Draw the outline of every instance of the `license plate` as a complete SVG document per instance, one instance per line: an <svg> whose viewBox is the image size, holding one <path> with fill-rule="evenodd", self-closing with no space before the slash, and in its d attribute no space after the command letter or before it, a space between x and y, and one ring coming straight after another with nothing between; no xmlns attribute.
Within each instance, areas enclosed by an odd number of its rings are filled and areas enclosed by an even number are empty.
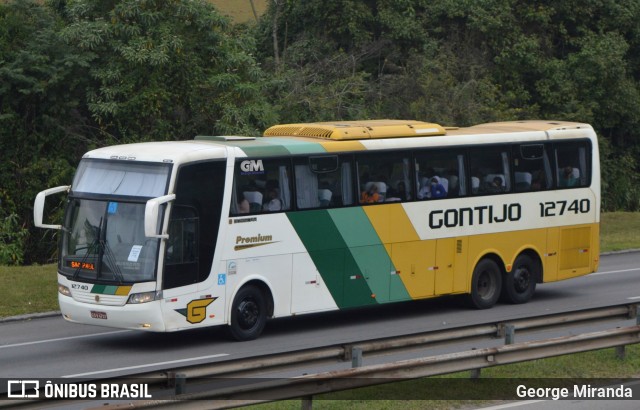
<svg viewBox="0 0 640 410"><path fill-rule="evenodd" d="M107 319L107 314L104 312L95 311L91 311L90 313L92 318L99 319Z"/></svg>

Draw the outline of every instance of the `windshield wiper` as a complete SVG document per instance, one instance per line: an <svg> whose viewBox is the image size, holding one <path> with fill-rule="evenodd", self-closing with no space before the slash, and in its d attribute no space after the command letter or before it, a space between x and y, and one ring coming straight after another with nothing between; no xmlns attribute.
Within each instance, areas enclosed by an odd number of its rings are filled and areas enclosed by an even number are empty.
<svg viewBox="0 0 640 410"><path fill-rule="evenodd" d="M98 267L97 276L99 279L102 275L102 264L103 258L105 258L115 278L118 280L119 284L123 284L124 278L117 264L116 259L113 252L108 244L108 242L105 238L107 229L108 219L104 223L104 227L103 231L105 235L100 235L99 238L100 251Z"/></svg>
<svg viewBox="0 0 640 410"><path fill-rule="evenodd" d="M103 218L101 218L98 226L95 232L95 239L91 243L86 249L86 252L71 278L75 281L79 275L80 272L83 268L90 254L95 250L96 246L100 244L101 231L102 231ZM94 227L89 224L90 228L94 228Z"/></svg>
<svg viewBox="0 0 640 410"><path fill-rule="evenodd" d="M107 260L107 261L111 268L113 274L118 281L121 286L124 281L124 277L120 269L117 264L115 257L107 241L103 240L100 243L104 251L104 256Z"/></svg>

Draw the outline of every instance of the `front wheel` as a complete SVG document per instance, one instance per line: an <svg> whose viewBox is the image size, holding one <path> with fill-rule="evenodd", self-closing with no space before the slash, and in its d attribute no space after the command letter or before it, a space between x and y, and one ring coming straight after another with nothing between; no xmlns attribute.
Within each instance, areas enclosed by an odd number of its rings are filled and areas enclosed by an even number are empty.
<svg viewBox="0 0 640 410"><path fill-rule="evenodd" d="M528 302L532 297L536 289L537 265L532 258L526 255L519 255L516 259L513 265L512 271L506 274L502 291L502 298L506 301L515 304L520 304Z"/></svg>
<svg viewBox="0 0 640 410"><path fill-rule="evenodd" d="M492 307L497 301L501 293L502 281L501 271L497 263L490 259L483 259L475 267L472 278L471 292L468 298L471 306L478 309L486 309Z"/></svg>
<svg viewBox="0 0 640 410"><path fill-rule="evenodd" d="M231 314L231 322L229 330L233 338L239 341L246 341L256 339L262 332L265 326L267 318L267 304L263 293L256 286L244 286L236 295L233 302Z"/></svg>

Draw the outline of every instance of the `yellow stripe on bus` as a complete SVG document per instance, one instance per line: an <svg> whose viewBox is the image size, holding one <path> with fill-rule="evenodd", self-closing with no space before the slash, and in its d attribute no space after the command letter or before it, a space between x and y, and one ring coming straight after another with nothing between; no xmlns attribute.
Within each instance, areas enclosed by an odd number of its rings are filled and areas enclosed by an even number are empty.
<svg viewBox="0 0 640 410"><path fill-rule="evenodd" d="M359 141L327 141L319 140L318 143L328 152L357 151L361 151L366 150L365 146Z"/></svg>
<svg viewBox="0 0 640 410"><path fill-rule="evenodd" d="M435 241L421 241L409 218L401 204L388 204L379 206L363 207L363 208L390 257L395 268L394 274L398 275L412 299L420 298L434 295L434 278L435 272L430 265L431 261L429 256L434 253Z"/></svg>

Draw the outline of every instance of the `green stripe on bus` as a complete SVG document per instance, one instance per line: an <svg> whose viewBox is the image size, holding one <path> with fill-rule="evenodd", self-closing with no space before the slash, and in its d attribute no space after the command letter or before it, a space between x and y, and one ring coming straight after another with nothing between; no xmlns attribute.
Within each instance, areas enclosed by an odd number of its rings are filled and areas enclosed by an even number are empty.
<svg viewBox="0 0 640 410"><path fill-rule="evenodd" d="M330 215L326 210L311 211L291 213L286 214L309 254L339 308L351 307L375 304L376 300L372 296L372 292L359 266Z"/></svg>
<svg viewBox="0 0 640 410"><path fill-rule="evenodd" d="M94 285L92 288L91 293L103 294L106 287L106 285Z"/></svg>
<svg viewBox="0 0 640 410"><path fill-rule="evenodd" d="M118 289L118 286L108 285L94 285L91 291L91 293L110 295L115 295Z"/></svg>
<svg viewBox="0 0 640 410"><path fill-rule="evenodd" d="M253 140L233 141L222 141L214 140L218 144L233 147L239 147L247 156L254 157L258 157L263 156L267 157L272 156L287 156L291 154L283 145L270 143L265 137ZM206 139L206 137L200 137L200 139Z"/></svg>
<svg viewBox="0 0 640 410"><path fill-rule="evenodd" d="M390 256L366 214L360 206L355 208L333 209L328 212L350 251L359 268L373 292L377 301L382 303L394 300L410 299L409 293L399 277L391 273L396 271ZM393 295L390 293L393 288Z"/></svg>
<svg viewBox="0 0 640 410"><path fill-rule="evenodd" d="M253 141L248 143L238 144L237 146L245 152L247 156L251 157L270 156L287 156L291 153L284 147L280 145L276 145L263 142L259 141Z"/></svg>
<svg viewBox="0 0 640 410"><path fill-rule="evenodd" d="M312 142L304 141L296 141L291 139L283 138L270 137L266 137L265 139L276 144L279 144L286 148L291 154L304 154L325 153L327 152L321 144Z"/></svg>

